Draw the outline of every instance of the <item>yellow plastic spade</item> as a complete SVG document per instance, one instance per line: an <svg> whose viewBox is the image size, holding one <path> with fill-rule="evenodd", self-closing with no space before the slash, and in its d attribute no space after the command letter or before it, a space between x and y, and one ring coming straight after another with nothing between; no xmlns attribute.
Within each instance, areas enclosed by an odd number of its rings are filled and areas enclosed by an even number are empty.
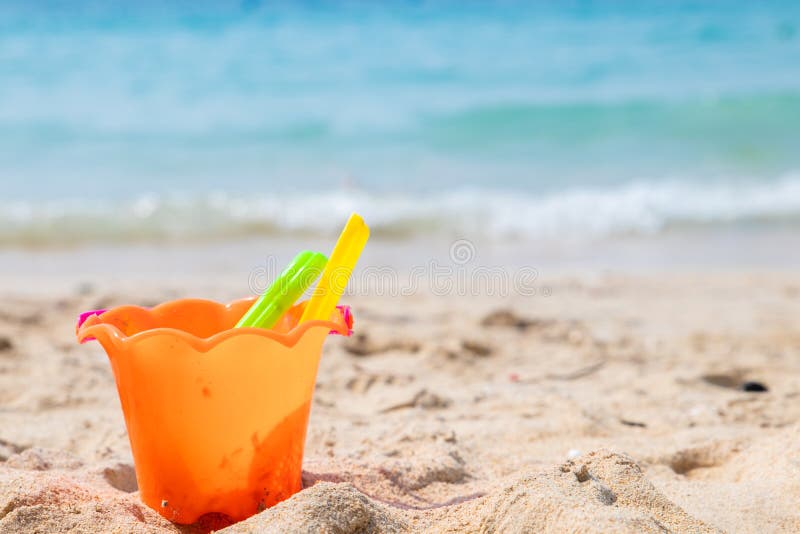
<svg viewBox="0 0 800 534"><path fill-rule="evenodd" d="M333 312L346 287L360 255L369 237L369 229L362 218L353 212L339 237L315 289L312 297L308 303L299 323L312 320L328 320Z"/></svg>

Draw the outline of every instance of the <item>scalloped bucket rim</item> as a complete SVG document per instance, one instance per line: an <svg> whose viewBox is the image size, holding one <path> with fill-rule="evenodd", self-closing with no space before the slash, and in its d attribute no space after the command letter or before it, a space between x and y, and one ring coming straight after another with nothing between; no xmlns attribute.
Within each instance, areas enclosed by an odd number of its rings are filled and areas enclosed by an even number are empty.
<svg viewBox="0 0 800 534"><path fill-rule="evenodd" d="M295 326L287 332L279 332L275 330L255 327L229 328L206 337L198 336L181 329L169 327L158 327L144 330L128 336L115 325L104 322L103 317L112 312L117 314L132 310L142 313L162 315L173 308L191 303L222 309L226 313L231 313L233 309L254 302L257 297L246 297L225 303L210 299L196 298L183 298L164 302L150 308L136 305L122 305L107 309L82 313L76 326L76 335L80 344L95 339L102 343L101 338L107 337L115 343L124 344L138 342L153 336L162 335L177 336L199 352L207 352L215 346L233 337L243 335L253 335L270 338L289 348L293 347L308 330L318 327L326 327L333 332L347 337L352 334L352 315L349 306L337 306L337 321L312 320L304 322ZM305 301L292 307L305 306ZM97 335L104 331L105 336Z"/></svg>

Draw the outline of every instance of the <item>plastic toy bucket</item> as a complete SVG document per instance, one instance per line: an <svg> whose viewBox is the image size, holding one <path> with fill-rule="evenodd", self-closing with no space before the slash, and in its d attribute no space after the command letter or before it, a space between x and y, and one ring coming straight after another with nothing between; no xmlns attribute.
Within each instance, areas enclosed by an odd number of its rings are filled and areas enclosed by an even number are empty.
<svg viewBox="0 0 800 534"><path fill-rule="evenodd" d="M351 320L348 309L338 308L330 321L312 321L296 326L305 303L293 307L274 330L232 327L254 301L246 298L226 305L206 300L186 299L162 304L151 309L126 305L83 318L77 328L78 341L98 340L107 353L112 366L130 440L141 500L169 520L190 525L206 514L222 514L234 521L242 520L291 496L301 489L301 468L308 416L323 342L331 330L349 336Z"/></svg>

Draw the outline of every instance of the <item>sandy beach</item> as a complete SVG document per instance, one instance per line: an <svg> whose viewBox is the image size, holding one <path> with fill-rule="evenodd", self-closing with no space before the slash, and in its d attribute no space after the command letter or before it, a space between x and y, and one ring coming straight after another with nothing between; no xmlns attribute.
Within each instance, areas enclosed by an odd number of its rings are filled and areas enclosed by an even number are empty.
<svg viewBox="0 0 800 534"><path fill-rule="evenodd" d="M304 461L303 492L221 532L791 532L800 530L800 367L800 278L789 270L705 268L658 273L645 270L542 270L533 295L444 295L422 288L408 296L363 294L347 298L357 315L354 337L332 337L326 342L313 403ZM207 261L208 274L178 276L146 271L133 283L125 272L78 275L65 257L86 254L80 250L53 256L49 267L34 253L21 253L4 274L0 332L0 532L198 532L226 526L212 520L189 527L174 526L141 503L122 414L107 357L97 343L76 344L74 319L80 311L126 303L148 305L188 295L228 301L248 294L242 273L228 271L226 261ZM34 264L62 271L37 290L27 282Z"/></svg>
<svg viewBox="0 0 800 534"><path fill-rule="evenodd" d="M6 0L0 4L0 533L332 533L800 533L800 126L800 2L477 1L211 1L171 2ZM358 260L341 301L301 308L297 294L339 285ZM267 290L284 271L297 291L282 299ZM294 269L310 258L326 270L312 281ZM268 319L274 331L233 328L253 317ZM245 299L267 294L255 311ZM100 315L85 312L135 305Z"/></svg>

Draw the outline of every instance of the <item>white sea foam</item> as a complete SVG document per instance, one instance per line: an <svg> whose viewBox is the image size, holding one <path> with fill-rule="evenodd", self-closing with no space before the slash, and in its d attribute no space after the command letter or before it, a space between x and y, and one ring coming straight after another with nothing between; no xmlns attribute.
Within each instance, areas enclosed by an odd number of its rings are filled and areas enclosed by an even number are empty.
<svg viewBox="0 0 800 534"><path fill-rule="evenodd" d="M622 235L653 235L675 227L761 224L800 225L800 176L794 174L776 182L740 184L652 183L641 182L604 189L577 188L545 194L479 189L464 189L443 194L416 195L382 194L345 190L316 194L286 194L278 196L238 196L222 192L199 195L144 195L129 201L113 202L63 200L40 203L13 202L0 206L0 245L47 245L94 241L121 242L148 240L202 240L254 235L333 235L338 229L337 223L353 211L361 212L370 223L375 237L411 237L419 235L469 236L497 239L591 239Z"/></svg>

